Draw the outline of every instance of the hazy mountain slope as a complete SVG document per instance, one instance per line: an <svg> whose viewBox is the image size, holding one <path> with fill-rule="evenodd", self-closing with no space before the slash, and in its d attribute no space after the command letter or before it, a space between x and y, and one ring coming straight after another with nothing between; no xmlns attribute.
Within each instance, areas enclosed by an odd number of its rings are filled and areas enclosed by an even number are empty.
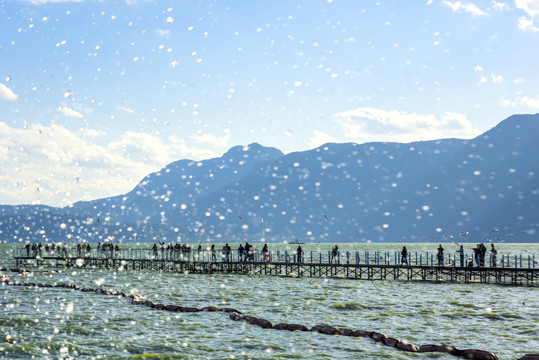
<svg viewBox="0 0 539 360"><path fill-rule="evenodd" d="M314 241L379 241L422 240L469 231L478 241L490 235L492 229L501 228L504 236L511 234L523 240L530 240L537 226L538 213L537 202L539 162L532 159L539 149L533 138L539 129L538 115L511 117L492 130L472 140L456 140L452 139L408 144L327 144L315 150L287 155L258 167L249 178L221 189L212 196L199 199L192 210L174 218L177 224L189 224L193 218L198 218L200 229L211 229L212 233L235 239L254 237L275 240L297 238Z"/></svg>
<svg viewBox="0 0 539 360"><path fill-rule="evenodd" d="M156 223L165 222L169 215L179 210L182 204L190 203L194 199L208 194L222 187L246 177L259 162L280 157L284 154L278 149L264 147L258 144L252 144L248 146L235 146L221 157L202 161L182 160L171 163L161 170L147 176L131 191L124 195L87 202L80 202L73 205L68 211L74 214L79 214L83 212L90 216L101 217L109 216L116 220L149 223Z"/></svg>
<svg viewBox="0 0 539 360"><path fill-rule="evenodd" d="M482 241L485 236L503 238L507 241L535 241L539 220L539 162L535 158L538 153L539 115L514 115L497 126L472 140L446 139L406 144L395 143L327 144L316 149L284 155L279 150L255 144L234 147L221 157L202 161L181 160L170 164L160 171L148 175L130 192L124 195L77 204L65 209L34 207L37 215L33 215L29 206L21 207L16 211L3 206L0 229L5 239L13 240L17 231L21 235L22 218L14 218L24 208L24 229L40 226L56 238L66 237L66 232L56 231L60 224L72 223L70 237L96 239L152 240L157 237L169 241L233 241L252 240L278 241L299 239L303 241L437 241L445 235L457 236L461 232L469 232L468 241ZM26 238L31 238L31 231L25 230ZM47 211L56 216L43 216Z"/></svg>

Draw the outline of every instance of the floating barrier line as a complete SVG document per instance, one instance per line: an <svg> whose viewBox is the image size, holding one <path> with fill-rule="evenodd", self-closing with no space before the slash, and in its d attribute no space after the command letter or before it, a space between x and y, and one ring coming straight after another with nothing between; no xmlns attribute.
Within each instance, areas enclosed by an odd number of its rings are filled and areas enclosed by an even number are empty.
<svg viewBox="0 0 539 360"><path fill-rule="evenodd" d="M307 331L316 332L327 335L336 335L369 338L384 345L395 348L402 351L423 353L430 352L446 353L459 357L482 360L499 360L498 356L488 351L476 349L459 349L453 346L443 344L441 345L435 345L431 344L418 346L414 344L376 332L338 328L330 326L316 325L309 329L307 326L299 324L281 323L275 325L270 321L265 319L244 315L236 309L211 306L201 308L193 307L184 307L176 305L167 305L153 302L137 294L127 294L103 288L87 288L72 284L15 283L10 281L10 275L6 274L0 274L0 281L1 285L36 287L41 288L64 288L86 292L92 292L105 295L121 297L131 299L131 304L144 306L159 310L190 313L197 312L224 312L229 314L230 319L244 323L256 325L264 329L296 331ZM539 360L539 354L527 354L517 360ZM17 269L8 269L11 271L22 273Z"/></svg>

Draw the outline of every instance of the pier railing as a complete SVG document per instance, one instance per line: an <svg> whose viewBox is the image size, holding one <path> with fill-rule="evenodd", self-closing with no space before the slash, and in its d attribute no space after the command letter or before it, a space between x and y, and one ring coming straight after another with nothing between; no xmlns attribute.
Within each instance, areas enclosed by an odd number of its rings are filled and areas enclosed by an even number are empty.
<svg viewBox="0 0 539 360"><path fill-rule="evenodd" d="M300 255L296 252L273 250L265 254L256 249L250 254L241 254L236 248L229 253L220 249L216 251L192 249L188 251L177 249L127 248L99 250L95 248L85 251L70 247L57 247L53 250L37 249L29 249L16 247L14 258L87 258L110 259L149 260L212 262L260 262L283 263L325 264L360 265L386 265L460 267L469 267L534 268L539 266L538 261L534 255L528 254L513 255L505 254L494 256L490 254L483 259L466 254L462 259L457 255L451 255L438 258L435 252L409 252L405 262L399 251L356 251L342 250L333 255L331 251L306 251Z"/></svg>

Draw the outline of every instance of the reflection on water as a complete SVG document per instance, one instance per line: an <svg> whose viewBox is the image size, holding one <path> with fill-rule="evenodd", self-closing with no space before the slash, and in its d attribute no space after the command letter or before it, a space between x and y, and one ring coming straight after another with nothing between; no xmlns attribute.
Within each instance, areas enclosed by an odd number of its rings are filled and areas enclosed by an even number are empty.
<svg viewBox="0 0 539 360"><path fill-rule="evenodd" d="M11 277L13 281L57 284L70 283L93 288L101 286L118 291L140 294L159 303L198 307L211 306L232 307L248 315L268 319L274 323L285 322L302 324L311 327L317 324L379 332L418 344L450 344L460 348L474 348L492 351L502 359L514 359L539 349L539 296L537 288L468 284L443 284L396 281L367 281L313 278L255 277L223 274L205 275L166 273L155 271L125 271L78 269L69 269L61 273ZM2 286L0 290L0 328L1 334L0 357L14 359L55 359L83 354L79 359L125 359L132 358L155 359L223 359L227 358L246 359L304 358L315 359L377 359L384 357L395 359L427 358L454 359L451 355L435 354L409 354L374 342L370 339L323 335L318 333L269 330L233 321L223 312L173 313L132 305L125 298L75 291L69 289ZM538 245L513 245L509 251L518 252L525 248L537 254ZM3 244L2 266L11 266L8 249ZM426 244L410 244L410 248Z"/></svg>

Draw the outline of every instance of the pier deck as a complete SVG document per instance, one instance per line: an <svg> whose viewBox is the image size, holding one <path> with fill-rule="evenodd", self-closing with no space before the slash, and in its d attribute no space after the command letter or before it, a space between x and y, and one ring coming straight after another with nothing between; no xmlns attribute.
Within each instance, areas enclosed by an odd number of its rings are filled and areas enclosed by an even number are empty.
<svg viewBox="0 0 539 360"><path fill-rule="evenodd" d="M22 267L27 269L36 268L105 268L129 270L153 270L188 273L205 274L221 273L260 276L319 277L339 278L369 280L393 280L456 283L473 283L502 284L524 286L539 286L539 268L531 267L471 267L416 265L368 264L299 262L267 261L216 261L187 259L144 258L122 257L76 257L52 256L32 257L19 255L14 257L17 267Z"/></svg>

